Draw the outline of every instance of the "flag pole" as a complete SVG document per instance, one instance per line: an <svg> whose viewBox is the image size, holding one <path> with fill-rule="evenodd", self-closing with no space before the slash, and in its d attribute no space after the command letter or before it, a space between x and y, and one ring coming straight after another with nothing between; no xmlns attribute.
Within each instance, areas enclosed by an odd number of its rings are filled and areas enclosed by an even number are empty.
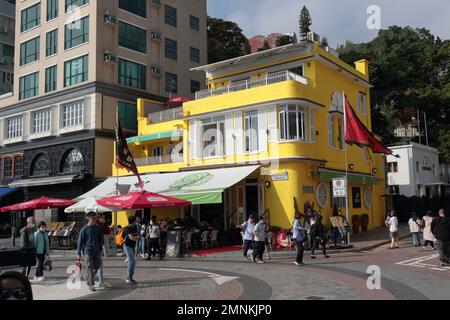
<svg viewBox="0 0 450 320"><path fill-rule="evenodd" d="M346 193L345 197L346 213L346 218L348 225L349 223L349 212L348 193L349 189L348 180L348 147L345 141L345 139L347 128L346 107L346 100L345 93L343 90L343 102L344 122L343 143L345 150L345 183ZM350 245L350 233L346 231L347 235L347 244Z"/></svg>
<svg viewBox="0 0 450 320"><path fill-rule="evenodd" d="M117 138L115 138L115 144L116 148L115 157L114 162L115 160L116 174L115 194L115 195L119 195L119 176L117 160L118 151L118 147ZM118 128L119 115L118 110L118 105L116 105L116 134L117 136ZM114 210L114 214L115 226L116 226L115 230L117 231L118 221L118 214L117 209Z"/></svg>

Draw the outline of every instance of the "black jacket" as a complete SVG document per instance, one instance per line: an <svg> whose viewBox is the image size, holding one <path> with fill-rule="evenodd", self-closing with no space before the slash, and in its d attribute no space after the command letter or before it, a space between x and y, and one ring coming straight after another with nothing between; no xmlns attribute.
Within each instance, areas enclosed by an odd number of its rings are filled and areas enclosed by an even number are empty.
<svg viewBox="0 0 450 320"><path fill-rule="evenodd" d="M324 238L324 228L321 222L316 222L311 226L310 235L310 236L312 240L317 239L323 240Z"/></svg>
<svg viewBox="0 0 450 320"><path fill-rule="evenodd" d="M450 241L450 218L446 217L435 217L432 222L431 226L431 230L437 240L444 241Z"/></svg>

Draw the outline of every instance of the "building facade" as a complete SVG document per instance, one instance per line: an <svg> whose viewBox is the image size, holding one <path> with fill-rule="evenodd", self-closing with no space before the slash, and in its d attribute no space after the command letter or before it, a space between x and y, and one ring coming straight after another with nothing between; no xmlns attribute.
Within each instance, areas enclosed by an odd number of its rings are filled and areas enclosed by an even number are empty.
<svg viewBox="0 0 450 320"><path fill-rule="evenodd" d="M206 0L189 0L185 1L167 0L128 0L106 1L84 0L26 0L16 3L16 19L14 95L0 100L0 155L1 161L0 180L2 185L24 188L26 199L38 195L61 196L68 198L75 198L112 174L110 163L113 156L116 108L127 135L134 136L137 132L137 119L136 102L138 96L160 103L152 105L153 111L166 109L165 101L176 95L190 97L204 85L204 77L188 69L207 63L206 39ZM42 185L54 186L42 190Z"/></svg>
<svg viewBox="0 0 450 320"><path fill-rule="evenodd" d="M244 221L250 214L266 216L272 226L289 228L296 212L316 210L323 215L327 224L335 206L345 212L345 198L333 198L331 182L333 178L343 177L349 170L349 215L351 220L367 215L369 229L383 225L385 216L385 200L381 196L385 194L384 157L355 146L346 146L343 139L343 94L345 93L364 124L371 128L370 109L370 86L367 60L356 61L354 69L322 48L318 43L301 42L201 67L194 69L206 73L208 88L197 92L195 101L186 102L181 108L162 112L151 112L155 103L147 99L138 99L138 135L127 139L147 189L152 191L190 200L193 204L191 208L154 210L161 217L182 217L188 213L200 221L216 223L226 229ZM82 197L114 194L115 178L111 179ZM119 169L119 186L129 186L120 192L127 192L135 188L138 179ZM127 218L124 213L117 223L123 224Z"/></svg>
<svg viewBox="0 0 450 320"><path fill-rule="evenodd" d="M14 48L15 26L15 6L16 0L1 0L0 3L0 96L5 94L11 92L14 80L13 74L14 72Z"/></svg>
<svg viewBox="0 0 450 320"><path fill-rule="evenodd" d="M429 199L446 194L448 188L449 178L446 164L440 164L438 150L434 148L416 143L411 142L402 145L389 147L394 153L399 155L400 159L389 155L387 159L388 183L391 194L403 195L407 197L425 197Z"/></svg>

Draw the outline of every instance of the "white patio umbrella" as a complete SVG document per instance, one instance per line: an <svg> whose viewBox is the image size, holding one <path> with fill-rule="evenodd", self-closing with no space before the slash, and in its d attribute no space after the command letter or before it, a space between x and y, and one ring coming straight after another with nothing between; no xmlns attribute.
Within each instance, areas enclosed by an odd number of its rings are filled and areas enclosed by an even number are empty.
<svg viewBox="0 0 450 320"><path fill-rule="evenodd" d="M67 213L86 213L91 211L99 213L111 212L114 211L114 210L115 209L102 206L95 201L101 198L92 197L88 197L65 209L66 214Z"/></svg>

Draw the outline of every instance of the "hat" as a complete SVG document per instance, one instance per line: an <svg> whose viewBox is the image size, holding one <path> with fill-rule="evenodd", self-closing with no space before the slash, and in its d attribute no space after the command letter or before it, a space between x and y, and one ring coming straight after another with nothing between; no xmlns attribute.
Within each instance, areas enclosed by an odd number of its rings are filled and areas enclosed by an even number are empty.
<svg viewBox="0 0 450 320"><path fill-rule="evenodd" d="M86 214L86 218L93 217L91 216L96 216L96 213L92 211L91 211L87 213Z"/></svg>

